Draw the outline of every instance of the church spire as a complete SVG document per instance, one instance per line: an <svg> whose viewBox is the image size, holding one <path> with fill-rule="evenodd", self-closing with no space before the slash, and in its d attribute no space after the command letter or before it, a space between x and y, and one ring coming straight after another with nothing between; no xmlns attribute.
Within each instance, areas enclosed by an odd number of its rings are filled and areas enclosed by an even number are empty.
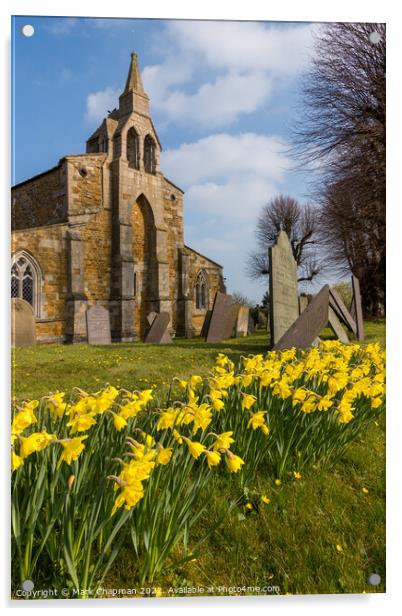
<svg viewBox="0 0 402 616"><path fill-rule="evenodd" d="M126 82L125 88L123 94L125 94L131 91L141 94L145 94L138 65L137 57L137 53L131 53L131 59L130 66Z"/></svg>

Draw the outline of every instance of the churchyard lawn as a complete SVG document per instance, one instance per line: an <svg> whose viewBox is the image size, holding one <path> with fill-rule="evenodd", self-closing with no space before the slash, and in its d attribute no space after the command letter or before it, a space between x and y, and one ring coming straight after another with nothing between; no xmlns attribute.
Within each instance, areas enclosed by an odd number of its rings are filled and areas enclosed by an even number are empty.
<svg viewBox="0 0 402 616"><path fill-rule="evenodd" d="M302 477L285 476L280 485L275 485L275 478L259 473L252 483L257 495L265 494L269 502L250 509L254 494L241 494L236 482L222 482L219 475L214 476L209 487L208 508L192 528L191 537L203 536L227 508L228 501L237 501L222 523L207 539L196 556L183 562L183 548L181 544L173 550L168 565L152 585L163 596L175 596L170 590L196 586L207 588L214 587L214 594L253 594L252 587L268 587L267 594L342 593L385 592L385 414L358 436L331 468L316 465L302 473ZM13 355L15 364L13 394L19 400L37 398L55 390L69 391L76 385L90 392L98 390L108 382L131 390L155 385L160 390L166 389L173 377L187 377L191 374L207 375L218 352L226 353L234 361L247 354L265 353L267 332L259 331L251 336L222 343L206 345L201 339L177 340L167 346L149 346L141 344L118 344L106 347L82 345L58 345L15 349ZM131 546L127 544L102 583L104 588L131 588L137 585L136 557ZM366 343L378 341L385 348L385 321L365 322ZM373 572L381 576L381 583L373 587L367 581ZM236 587L232 593L226 589Z"/></svg>

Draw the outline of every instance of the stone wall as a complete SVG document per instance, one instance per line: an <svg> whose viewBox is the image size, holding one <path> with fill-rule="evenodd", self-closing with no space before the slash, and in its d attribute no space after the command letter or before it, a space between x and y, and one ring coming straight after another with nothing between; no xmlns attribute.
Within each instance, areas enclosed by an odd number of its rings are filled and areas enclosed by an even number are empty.
<svg viewBox="0 0 402 616"><path fill-rule="evenodd" d="M11 217L12 229L21 229L61 223L67 221L67 167L64 158L58 166L33 178L19 184L12 188L12 204Z"/></svg>
<svg viewBox="0 0 402 616"><path fill-rule="evenodd" d="M36 260L41 271L41 297L40 314L36 322L36 332L38 342L62 341L64 336L65 318L65 303L67 292L67 265L66 240L67 224L60 224L47 227L34 228L15 231L12 238L12 254L24 250L30 253Z"/></svg>
<svg viewBox="0 0 402 616"><path fill-rule="evenodd" d="M200 334L207 310L211 309L213 304L214 298L217 291L225 291L224 283L222 275L222 267L201 254L186 246L186 250L189 256L189 285L191 297L193 301L192 322L195 335ZM198 274L202 269L205 273L208 281L208 295L206 308L201 310L196 308L195 295L195 287Z"/></svg>

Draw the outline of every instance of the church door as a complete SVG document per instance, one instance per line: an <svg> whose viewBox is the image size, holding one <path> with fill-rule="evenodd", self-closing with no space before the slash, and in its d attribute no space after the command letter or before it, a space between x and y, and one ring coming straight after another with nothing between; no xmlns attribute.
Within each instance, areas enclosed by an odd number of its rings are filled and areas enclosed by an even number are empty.
<svg viewBox="0 0 402 616"><path fill-rule="evenodd" d="M145 334L148 327L147 315L157 307L158 288L157 273L158 272L156 254L156 234L154 218L151 207L145 197L142 194L137 200L132 209L132 225L133 247L134 271L134 288L135 298L134 321L134 328L136 335L142 338Z"/></svg>

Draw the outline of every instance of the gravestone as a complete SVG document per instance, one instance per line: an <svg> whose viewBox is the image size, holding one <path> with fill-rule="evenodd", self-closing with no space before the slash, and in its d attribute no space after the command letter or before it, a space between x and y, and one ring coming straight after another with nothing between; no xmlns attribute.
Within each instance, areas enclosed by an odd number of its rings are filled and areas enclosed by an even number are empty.
<svg viewBox="0 0 402 616"><path fill-rule="evenodd" d="M328 324L329 326L340 341L346 344L349 343L348 337L342 326L342 325L335 312L329 304L328 311Z"/></svg>
<svg viewBox="0 0 402 616"><path fill-rule="evenodd" d="M13 347L23 347L36 345L35 318L34 312L32 306L26 301L20 298L11 298L11 342Z"/></svg>
<svg viewBox="0 0 402 616"><path fill-rule="evenodd" d="M88 344L99 345L107 345L111 344L111 332L109 311L105 308L99 305L95 305L86 310L87 336Z"/></svg>
<svg viewBox="0 0 402 616"><path fill-rule="evenodd" d="M236 337L242 337L247 336L248 332L249 316L249 310L248 306L240 306L237 317L236 328Z"/></svg>
<svg viewBox="0 0 402 616"><path fill-rule="evenodd" d="M212 312L212 310L208 309L210 310L207 310L201 330L200 335L201 337L206 338L208 331L209 324Z"/></svg>
<svg viewBox="0 0 402 616"><path fill-rule="evenodd" d="M293 254L291 244L285 231L281 230L278 235L276 240L276 244L269 248L269 271L270 323L271 345L275 346L299 316L298 290L297 287L297 266Z"/></svg>
<svg viewBox="0 0 402 616"><path fill-rule="evenodd" d="M309 301L307 296L305 295L301 295L298 297L299 307L299 314L300 314L307 308Z"/></svg>
<svg viewBox="0 0 402 616"><path fill-rule="evenodd" d="M220 342L226 338L228 314L232 305L232 296L219 292L216 293L206 336L206 342L215 343Z"/></svg>
<svg viewBox="0 0 402 616"><path fill-rule="evenodd" d="M327 326L329 317L329 286L325 285L320 291L312 300L307 307L274 346L274 350L282 350L294 347L299 348L306 348L310 346L315 342L322 330Z"/></svg>
<svg viewBox="0 0 402 616"><path fill-rule="evenodd" d="M358 278L352 275L352 283L353 299L355 316L356 326L356 334L359 341L364 341L364 328L362 308L360 286Z"/></svg>
<svg viewBox="0 0 402 616"><path fill-rule="evenodd" d="M263 312L259 310L258 312L257 321L259 327L262 328L266 328L268 323L268 321L267 317Z"/></svg>
<svg viewBox="0 0 402 616"><path fill-rule="evenodd" d="M356 328L356 324L350 313L339 295L335 289L330 288L329 303L330 306L336 314L340 321L344 323L349 330L356 335L357 331Z"/></svg>
<svg viewBox="0 0 402 616"><path fill-rule="evenodd" d="M230 338L235 336L236 332L236 325L238 316L239 308L240 308L239 304L231 303L228 308L226 314L223 330L223 340L226 340Z"/></svg>
<svg viewBox="0 0 402 616"><path fill-rule="evenodd" d="M147 316L147 320L149 325L151 326L153 322L157 316L158 313L151 311Z"/></svg>
<svg viewBox="0 0 402 616"><path fill-rule="evenodd" d="M172 337L171 332L167 329L164 334L160 342L162 344L169 343L172 341ZM158 313L154 311L151 311L147 316L147 320L150 327L152 326L152 324L155 320L158 315Z"/></svg>
<svg viewBox="0 0 402 616"><path fill-rule="evenodd" d="M144 343L160 344L164 344L171 343L172 339L168 331L168 328L170 320L170 314L167 312L160 312L153 321L149 330L144 339Z"/></svg>
<svg viewBox="0 0 402 616"><path fill-rule="evenodd" d="M251 334L255 332L255 323L253 318L250 313L248 319L248 334Z"/></svg>

